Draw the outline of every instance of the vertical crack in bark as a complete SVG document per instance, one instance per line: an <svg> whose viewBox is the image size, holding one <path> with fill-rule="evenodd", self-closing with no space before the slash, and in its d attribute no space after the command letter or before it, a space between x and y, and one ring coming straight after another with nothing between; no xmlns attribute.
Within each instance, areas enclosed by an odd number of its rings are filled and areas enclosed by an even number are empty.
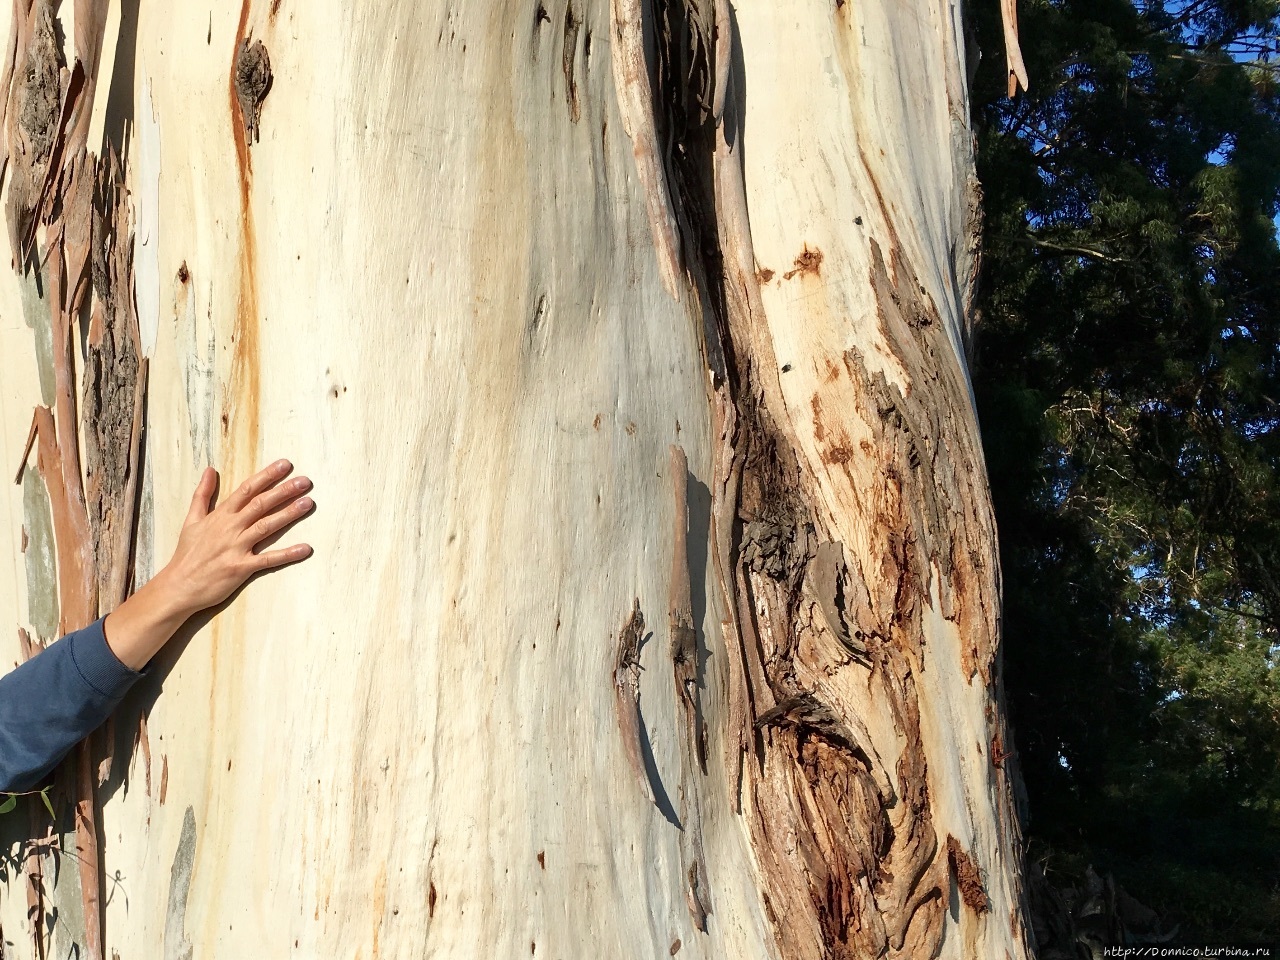
<svg viewBox="0 0 1280 960"><path fill-rule="evenodd" d="M575 123L580 120L581 108L574 69L579 34L582 24L582 16L571 1L566 7L563 34L562 68L564 77L566 99L570 120Z"/></svg>

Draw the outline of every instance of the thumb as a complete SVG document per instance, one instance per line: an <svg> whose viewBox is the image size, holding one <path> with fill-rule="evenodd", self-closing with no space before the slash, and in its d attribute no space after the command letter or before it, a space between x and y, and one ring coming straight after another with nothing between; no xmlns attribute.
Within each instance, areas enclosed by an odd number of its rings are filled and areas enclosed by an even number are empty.
<svg viewBox="0 0 1280 960"><path fill-rule="evenodd" d="M185 526L200 520L207 516L210 510L210 504L216 486L217 472L211 467L206 467L196 488L184 525Z"/></svg>

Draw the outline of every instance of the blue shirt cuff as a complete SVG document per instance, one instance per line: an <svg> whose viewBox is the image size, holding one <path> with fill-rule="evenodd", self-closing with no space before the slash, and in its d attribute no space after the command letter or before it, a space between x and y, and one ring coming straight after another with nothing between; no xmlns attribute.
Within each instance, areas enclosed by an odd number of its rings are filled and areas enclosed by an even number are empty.
<svg viewBox="0 0 1280 960"><path fill-rule="evenodd" d="M106 617L102 617L71 637L71 653L72 659L84 682L101 695L114 700L120 700L141 674L128 668L120 662L107 644L103 624Z"/></svg>

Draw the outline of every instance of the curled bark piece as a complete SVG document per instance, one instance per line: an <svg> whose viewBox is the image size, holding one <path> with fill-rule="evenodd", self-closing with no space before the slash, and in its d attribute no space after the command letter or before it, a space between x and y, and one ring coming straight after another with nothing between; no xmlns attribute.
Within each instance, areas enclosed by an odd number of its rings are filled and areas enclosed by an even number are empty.
<svg viewBox="0 0 1280 960"><path fill-rule="evenodd" d="M24 628L18 627L18 633L19 645L22 658L22 662L29 660L39 652L41 648L38 642L33 640L29 633Z"/></svg>
<svg viewBox="0 0 1280 960"><path fill-rule="evenodd" d="M833 634L849 655L864 666L871 666L863 624L870 620L870 609L865 589L859 584L855 586L851 583L842 542L820 543L815 552L809 574L824 616Z"/></svg>
<svg viewBox="0 0 1280 960"><path fill-rule="evenodd" d="M701 932L707 932L707 920L711 911L704 901L706 896L705 891L706 881L700 860L695 860L689 865L686 875L686 905L696 928Z"/></svg>
<svg viewBox="0 0 1280 960"><path fill-rule="evenodd" d="M656 131L653 96L646 59L642 0L611 0L615 42L612 54L614 77L624 128L633 145L633 153L650 223L660 274L664 287L674 300L680 301L680 256L677 229Z"/></svg>
<svg viewBox="0 0 1280 960"><path fill-rule="evenodd" d="M1025 91L1029 89L1029 79L1020 49L1017 15L1016 0L1001 0L1001 13L1008 79L1007 94L1011 99L1016 94L1019 86Z"/></svg>

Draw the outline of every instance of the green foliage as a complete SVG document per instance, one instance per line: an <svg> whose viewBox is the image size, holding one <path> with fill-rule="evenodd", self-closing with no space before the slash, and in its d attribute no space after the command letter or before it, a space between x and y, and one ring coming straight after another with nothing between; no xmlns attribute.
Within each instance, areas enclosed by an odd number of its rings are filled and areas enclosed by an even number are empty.
<svg viewBox="0 0 1280 960"><path fill-rule="evenodd" d="M1280 255L1274 221L1280 209L1280 85L1275 60L1280 0L1183 0L1135 5L1131 0L1029 0L1019 5L1022 42L1033 90L1007 101L997 4L971 8L983 57L972 90L986 208L984 275L974 377L1000 535L1005 587L1006 679L1020 760L1031 802L1031 833L1070 860L1113 871L1129 891L1193 932L1218 938L1280 935L1280 690L1274 667L1280 638Z"/></svg>
<svg viewBox="0 0 1280 960"><path fill-rule="evenodd" d="M4 799L0 801L0 816L13 811L16 807L20 796L32 795L29 793L0 793ZM51 787L47 787L34 793L40 797L51 818L56 820L56 815L48 795Z"/></svg>

